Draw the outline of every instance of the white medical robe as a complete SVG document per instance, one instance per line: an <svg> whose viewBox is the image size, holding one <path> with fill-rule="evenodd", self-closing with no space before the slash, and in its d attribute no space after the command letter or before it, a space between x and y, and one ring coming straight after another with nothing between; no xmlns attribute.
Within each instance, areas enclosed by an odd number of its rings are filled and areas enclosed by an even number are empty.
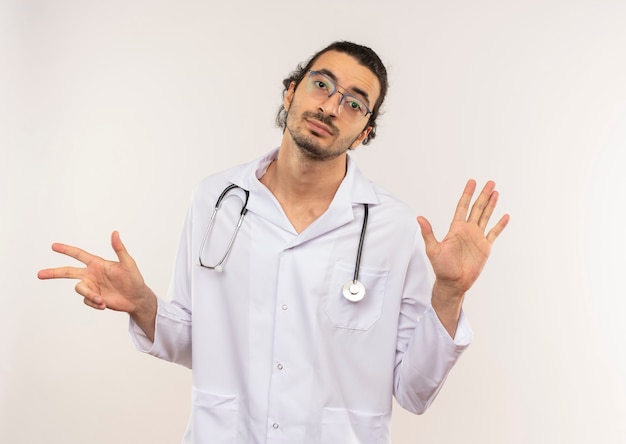
<svg viewBox="0 0 626 444"><path fill-rule="evenodd" d="M276 149L258 160L206 178L194 193L182 235L170 291L170 303L159 299L154 344L131 321L130 330L137 348L158 357L193 368L192 413L184 443L361 444L389 444L392 395L405 409L421 414L434 399L455 362L471 340L471 331L462 314L454 341L446 332L430 305L433 278L413 211L364 177L349 157L346 175L327 211L300 234L295 231L274 196L258 180L278 153ZM250 192L246 216L221 273L199 266L199 249L218 196L231 182ZM241 210L243 193L236 189L225 198L203 252L203 262L213 265L224 255ZM361 302L350 302L341 294L344 283L353 278L358 244L363 222L364 202L370 205L359 275L367 293Z"/></svg>

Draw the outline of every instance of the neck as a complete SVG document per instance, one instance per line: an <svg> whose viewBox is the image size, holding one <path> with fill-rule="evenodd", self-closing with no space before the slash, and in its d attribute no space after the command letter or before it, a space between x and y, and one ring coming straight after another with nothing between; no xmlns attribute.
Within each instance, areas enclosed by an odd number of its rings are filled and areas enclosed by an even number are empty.
<svg viewBox="0 0 626 444"><path fill-rule="evenodd" d="M280 148L278 157L268 168L265 174L260 180L274 195L282 207L295 229L300 232L327 210L346 173L347 154L345 154L333 159L320 161L311 159L302 154L297 147L290 147L283 143Z"/></svg>

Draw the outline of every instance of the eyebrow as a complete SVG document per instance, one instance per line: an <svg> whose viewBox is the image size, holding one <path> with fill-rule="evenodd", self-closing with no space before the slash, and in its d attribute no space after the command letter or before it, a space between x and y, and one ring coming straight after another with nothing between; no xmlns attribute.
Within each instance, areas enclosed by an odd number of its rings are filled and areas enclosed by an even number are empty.
<svg viewBox="0 0 626 444"><path fill-rule="evenodd" d="M353 92L362 96L369 106L370 105L368 93L360 88L356 87L347 88L341 85L338 86L340 86L348 91L353 91ZM331 78L334 82L338 84L337 80L338 80L334 73L324 68L322 68L316 71L322 73Z"/></svg>

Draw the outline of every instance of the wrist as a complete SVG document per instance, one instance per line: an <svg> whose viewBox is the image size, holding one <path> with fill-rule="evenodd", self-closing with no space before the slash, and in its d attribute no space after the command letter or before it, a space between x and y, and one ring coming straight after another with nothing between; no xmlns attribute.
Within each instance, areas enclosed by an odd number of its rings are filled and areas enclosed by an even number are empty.
<svg viewBox="0 0 626 444"><path fill-rule="evenodd" d="M460 317L462 305L465 293L452 286L445 285L435 280L431 297L431 304L440 321L451 337L454 338L458 321Z"/></svg>
<svg viewBox="0 0 626 444"><path fill-rule="evenodd" d="M134 306L134 307L129 313L133 318L142 319L154 317L157 307L157 302L156 297L149 287L145 286L138 292Z"/></svg>
<svg viewBox="0 0 626 444"><path fill-rule="evenodd" d="M142 289L137 296L137 302L134 309L128 313L131 317L131 318L144 332L150 341L154 342L156 329L156 316L158 308L158 302L155 294L146 286Z"/></svg>
<svg viewBox="0 0 626 444"><path fill-rule="evenodd" d="M454 285L448 284L439 280L435 280L433 287L432 296L432 300L441 303L456 305L462 304L464 298L465 292Z"/></svg>

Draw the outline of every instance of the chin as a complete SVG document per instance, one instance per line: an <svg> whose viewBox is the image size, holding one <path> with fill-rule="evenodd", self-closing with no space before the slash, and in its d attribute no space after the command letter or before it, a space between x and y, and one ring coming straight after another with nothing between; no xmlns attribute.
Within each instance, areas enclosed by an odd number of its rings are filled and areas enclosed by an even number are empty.
<svg viewBox="0 0 626 444"><path fill-rule="evenodd" d="M301 153L303 153L307 157L311 159L320 160L326 160L329 154L318 146L311 143L303 143L295 142Z"/></svg>
<svg viewBox="0 0 626 444"><path fill-rule="evenodd" d="M303 155L310 160L323 161L332 160L346 153L348 148L338 149L334 146L324 147L320 144L320 136L318 133L308 130L303 134L304 131L300 128L293 129L287 124L287 129L293 141Z"/></svg>

